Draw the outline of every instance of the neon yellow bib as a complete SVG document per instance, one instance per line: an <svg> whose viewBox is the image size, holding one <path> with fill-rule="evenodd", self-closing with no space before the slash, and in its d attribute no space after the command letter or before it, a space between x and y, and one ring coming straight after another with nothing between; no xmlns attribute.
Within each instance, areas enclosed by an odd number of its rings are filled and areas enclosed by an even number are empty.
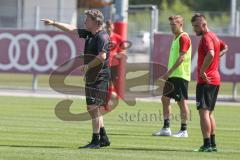
<svg viewBox="0 0 240 160"><path fill-rule="evenodd" d="M190 45L190 46L184 57L185 58L184 60L169 77L177 77L182 78L188 81L190 81L191 75L191 59L192 45ZM187 33L186 32L182 32L177 38L173 40L171 47L169 59L168 64L168 69L170 69L175 63L178 58L179 58L180 52L179 53L180 47L180 37L184 34L188 36L189 37Z"/></svg>

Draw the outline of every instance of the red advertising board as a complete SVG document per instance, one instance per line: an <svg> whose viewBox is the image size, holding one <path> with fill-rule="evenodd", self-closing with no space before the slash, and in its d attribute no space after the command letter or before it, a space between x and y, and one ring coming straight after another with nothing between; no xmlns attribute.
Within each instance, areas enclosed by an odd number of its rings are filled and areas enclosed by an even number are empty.
<svg viewBox="0 0 240 160"><path fill-rule="evenodd" d="M68 59L73 58L83 53L84 44L84 40L79 38L78 36L67 34L63 32L49 31L31 31L9 30L0 30L0 72L33 73L41 74L49 73L68 60Z"/></svg>

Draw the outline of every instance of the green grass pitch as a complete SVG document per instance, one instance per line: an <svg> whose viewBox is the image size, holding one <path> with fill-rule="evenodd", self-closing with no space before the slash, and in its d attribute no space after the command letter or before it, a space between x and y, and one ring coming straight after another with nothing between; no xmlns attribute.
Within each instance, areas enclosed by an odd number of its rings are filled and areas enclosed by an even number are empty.
<svg viewBox="0 0 240 160"><path fill-rule="evenodd" d="M81 159L86 160L120 160L124 159L129 160L144 160L148 159L153 160L159 159L164 160L175 160L179 159L184 160L208 160L238 160L240 156L240 121L239 119L240 107L232 106L225 106L217 105L215 114L217 125L217 134L216 138L219 150L217 153L196 153L191 150L198 148L202 143L199 121L199 117L194 105L190 105L191 115L191 119L189 123L189 138L184 139L180 139L172 137L155 137L151 136L152 132L157 130L163 125L159 115L162 111L160 103L138 102L136 106L129 107L123 102L112 112L104 116L105 121L105 125L111 141L111 147L96 150L78 149L78 147L86 144L91 138L91 121L79 122L61 121L55 115L54 111L55 105L62 99L34 98L4 97L0 97L0 160L77 160ZM173 114L171 127L173 132L178 131L180 124L178 115L179 111L177 106L173 105ZM75 100L71 111L77 113L85 111L85 100Z"/></svg>

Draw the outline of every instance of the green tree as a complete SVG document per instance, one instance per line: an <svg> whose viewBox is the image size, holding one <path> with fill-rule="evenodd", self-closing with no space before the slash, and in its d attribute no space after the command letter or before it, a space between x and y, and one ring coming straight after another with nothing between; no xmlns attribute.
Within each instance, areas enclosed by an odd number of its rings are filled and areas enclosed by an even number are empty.
<svg viewBox="0 0 240 160"><path fill-rule="evenodd" d="M182 5L182 3L185 4L192 10L197 11L230 11L230 0L178 0ZM160 7L161 7L164 0L129 0L130 5L141 4L152 4L157 5ZM170 6L174 4L174 0L168 0L166 3Z"/></svg>
<svg viewBox="0 0 240 160"><path fill-rule="evenodd" d="M170 31L168 20L168 17L172 15L176 15L179 14L183 16L186 22L189 22L193 13L191 9L186 5L181 2L182 1L176 0L172 0L172 3L168 3L167 0L163 0L163 1L160 7L159 18L159 30L164 31Z"/></svg>
<svg viewBox="0 0 240 160"><path fill-rule="evenodd" d="M197 11L230 11L230 8L231 0L181 0L181 1L189 6L192 10Z"/></svg>
<svg viewBox="0 0 240 160"><path fill-rule="evenodd" d="M154 4L158 6L159 10L159 30L165 32L170 32L169 24L168 19L169 16L179 14L183 16L185 20L185 28L184 26L185 31L190 32L192 31L192 27L190 22L192 15L196 12L200 11L204 13L207 18L210 28L218 32L226 32L223 30L227 30L230 22L229 10L230 8L230 0L130 0L130 5L133 4ZM137 29L142 30L148 30L149 24L149 15L146 11L145 13L139 13L134 16L136 17L133 17L129 16L129 21L133 21L135 26L133 29L139 28Z"/></svg>

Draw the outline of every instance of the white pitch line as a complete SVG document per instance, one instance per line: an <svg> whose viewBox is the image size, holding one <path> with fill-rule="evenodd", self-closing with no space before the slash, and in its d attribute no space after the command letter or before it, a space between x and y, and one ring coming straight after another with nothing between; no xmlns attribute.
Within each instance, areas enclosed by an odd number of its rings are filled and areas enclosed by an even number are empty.
<svg viewBox="0 0 240 160"><path fill-rule="evenodd" d="M47 91L40 91L34 92L30 90L10 90L2 89L4 90L0 90L0 96L4 96L21 97L25 97L42 98L46 98L63 99L85 99L85 96L73 95L71 95L61 94L54 91L49 90ZM145 102L152 102L161 103L161 97L159 96L157 97L140 98L136 98L136 101ZM217 105L222 105L239 106L240 108L240 102L236 102L222 101L218 100L217 103ZM196 103L194 99L192 100L188 100L188 103L193 104L195 104ZM173 99L171 102L175 103L175 101ZM229 98L229 96L227 96L225 97ZM222 99L222 96L221 97Z"/></svg>

